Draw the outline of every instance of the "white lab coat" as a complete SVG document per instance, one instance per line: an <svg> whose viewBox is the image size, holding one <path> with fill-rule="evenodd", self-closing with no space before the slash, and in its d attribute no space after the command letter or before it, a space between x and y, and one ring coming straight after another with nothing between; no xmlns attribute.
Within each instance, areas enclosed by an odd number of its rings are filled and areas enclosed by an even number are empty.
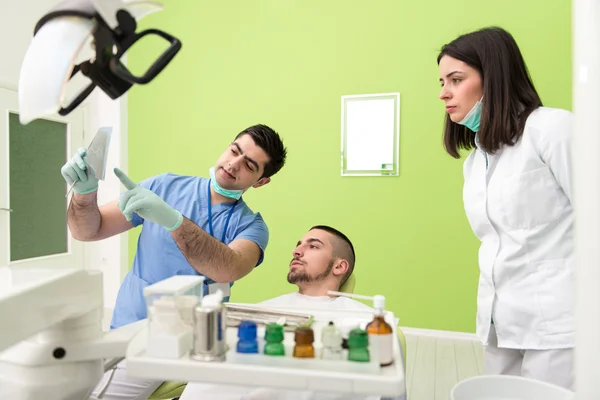
<svg viewBox="0 0 600 400"><path fill-rule="evenodd" d="M573 115L565 110L540 107L528 117L522 138L513 146L505 146L495 154L487 154L477 147L464 162L464 188L463 195L465 210L473 231L481 241L479 253L480 276L478 291L477 333L483 344L487 344L492 317L497 332L498 346L505 348L546 350L574 347L574 267L571 159L570 150L573 126Z"/></svg>

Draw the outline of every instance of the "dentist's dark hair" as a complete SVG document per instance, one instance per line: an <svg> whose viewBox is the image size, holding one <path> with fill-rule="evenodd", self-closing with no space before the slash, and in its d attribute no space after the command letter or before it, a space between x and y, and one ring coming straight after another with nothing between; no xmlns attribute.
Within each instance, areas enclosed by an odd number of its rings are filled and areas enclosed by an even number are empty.
<svg viewBox="0 0 600 400"><path fill-rule="evenodd" d="M482 111L478 138L481 146L489 153L494 153L505 145L513 146L522 136L527 118L536 109L542 106L542 102L535 88L522 55L516 42L510 33L500 27L490 27L462 35L442 47L437 59L438 66L442 57L446 55L464 62L479 72L483 87ZM455 158L460 158L459 149L472 150L475 146L475 135L471 130L454 122L446 115L444 134L444 145L448 154Z"/></svg>
<svg viewBox="0 0 600 400"><path fill-rule="evenodd" d="M275 174L284 166L287 154L287 150L279 134L267 125L260 124L249 127L238 134L235 139L246 134L252 138L256 145L265 151L269 157L269 161L265 165L263 175L260 177L270 177Z"/></svg>

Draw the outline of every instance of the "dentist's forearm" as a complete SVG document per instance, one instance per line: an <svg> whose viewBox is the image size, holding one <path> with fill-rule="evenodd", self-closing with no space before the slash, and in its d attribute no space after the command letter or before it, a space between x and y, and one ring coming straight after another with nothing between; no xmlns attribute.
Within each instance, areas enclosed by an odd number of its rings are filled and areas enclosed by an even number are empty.
<svg viewBox="0 0 600 400"><path fill-rule="evenodd" d="M90 241L94 240L100 230L101 224L101 216L97 201L97 191L87 194L79 194L75 193L72 198L67 213L67 222L73 238L80 241Z"/></svg>
<svg viewBox="0 0 600 400"><path fill-rule="evenodd" d="M214 238L197 225L188 219L184 217L181 226L170 232L177 245L193 268L200 273L219 283L231 282L240 278L244 274L239 272L238 266L240 262L240 258L236 251Z"/></svg>

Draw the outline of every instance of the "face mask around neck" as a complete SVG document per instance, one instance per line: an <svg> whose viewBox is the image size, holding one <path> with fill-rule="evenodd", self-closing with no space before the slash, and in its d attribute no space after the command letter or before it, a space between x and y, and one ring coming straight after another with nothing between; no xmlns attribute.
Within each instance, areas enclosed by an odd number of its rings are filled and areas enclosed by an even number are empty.
<svg viewBox="0 0 600 400"><path fill-rule="evenodd" d="M482 110L482 102L483 96L480 100L475 103L471 109L467 114L462 120L457 123L464 126L465 126L474 132L478 132L480 125L481 116Z"/></svg>
<svg viewBox="0 0 600 400"><path fill-rule="evenodd" d="M209 172L210 172L211 182L211 186L215 192L225 197L236 200L240 199L244 191L242 190L229 190L222 188L218 183L215 174L215 169L216 168L212 167Z"/></svg>

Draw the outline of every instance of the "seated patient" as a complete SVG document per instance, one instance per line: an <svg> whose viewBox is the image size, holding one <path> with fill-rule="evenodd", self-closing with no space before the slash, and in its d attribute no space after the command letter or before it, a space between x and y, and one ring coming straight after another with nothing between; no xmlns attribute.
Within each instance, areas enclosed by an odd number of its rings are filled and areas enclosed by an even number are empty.
<svg viewBox="0 0 600 400"><path fill-rule="evenodd" d="M297 285L299 292L289 293L258 304L276 307L303 308L333 310L348 309L374 311L372 308L349 298L328 296L328 291L338 291L354 270L355 255L352 243L344 234L328 226L314 226L298 243L294 250L287 277L288 282ZM190 382L179 400L259 400L317 400L352 399L371 400L380 399L379 396L369 397L307 391L300 391L240 386L197 383Z"/></svg>

